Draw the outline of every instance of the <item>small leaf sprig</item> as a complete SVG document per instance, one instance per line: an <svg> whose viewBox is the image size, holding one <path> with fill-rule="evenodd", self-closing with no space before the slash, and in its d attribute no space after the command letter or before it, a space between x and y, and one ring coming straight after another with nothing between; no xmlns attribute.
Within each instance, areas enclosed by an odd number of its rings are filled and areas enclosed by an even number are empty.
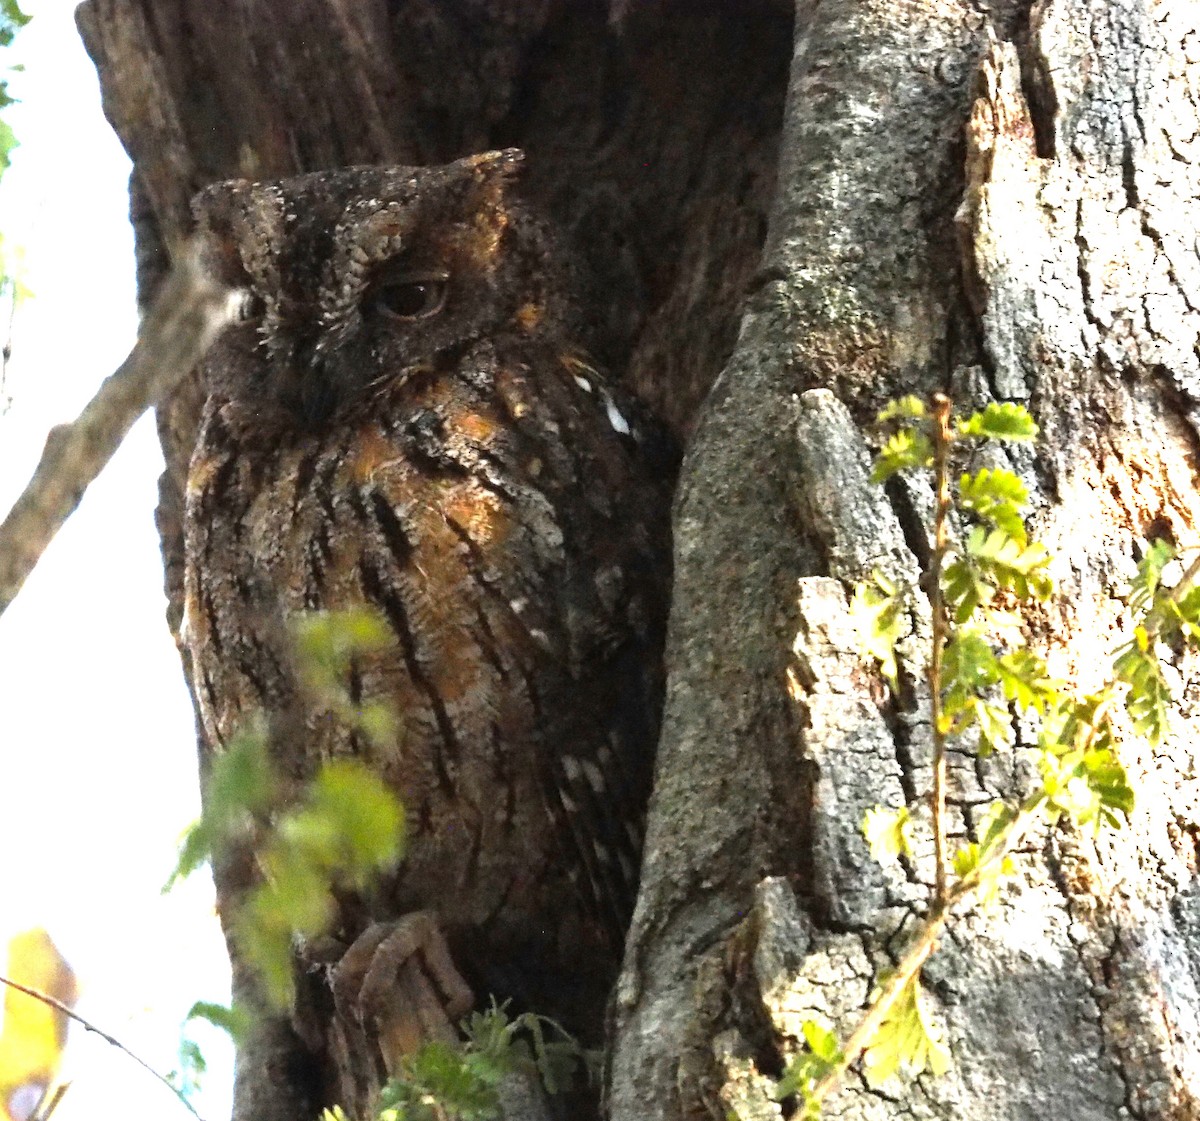
<svg viewBox="0 0 1200 1121"><path fill-rule="evenodd" d="M798 1097L803 1118L818 1118L822 1102L860 1059L869 1085L878 1085L893 1075L942 1074L949 1066L950 1054L929 1010L919 976L956 908L993 903L1015 866L1010 854L1036 823L1066 818L1079 827L1120 826L1133 807L1134 795L1116 751L1115 710L1123 704L1135 731L1154 745L1167 734L1172 700L1158 651L1171 642L1200 647L1200 554L1168 590L1163 575L1175 561L1175 551L1163 541L1152 542L1139 563L1128 602L1135 615L1131 639L1117 651L1110 680L1092 694L1072 697L1023 638L1019 608L1048 600L1053 593L1048 550L1028 537L1024 519L1029 493L1020 478L1008 469L983 467L951 481L952 456L958 448L991 441L1030 442L1039 432L1026 408L996 402L960 421L953 418L950 399L937 393L928 404L912 396L892 402L879 414L879 423L892 428L875 461L871 480L881 484L902 471L925 470L933 474L935 498L928 588L932 624L927 676L930 696L932 756L931 823L936 877L931 905L896 967L878 980L862 1019L843 1044L829 1026L810 1019L802 1027L805 1045L776 1086L776 1098ZM1017 805L995 800L975 828L975 838L949 855L945 816L947 742L974 732L981 755L1014 747L1018 715L1037 727L1035 756L1042 783ZM898 688L897 644L904 629L907 593L881 575L855 589L850 605L864 655L874 660L894 690ZM915 824L907 808L874 807L866 813L863 830L874 858L882 862L913 856ZM965 529L957 540L951 529L956 518Z"/></svg>
<svg viewBox="0 0 1200 1121"><path fill-rule="evenodd" d="M271 758L271 733L262 717L249 720L215 758L206 782L202 816L185 835L168 888L207 861L219 860L239 846L248 846L258 870L257 880L238 904L234 937L261 979L265 998L275 1007L286 1008L293 998L293 943L296 936L310 940L326 934L336 914L335 890L364 890L402 859L405 841L405 815L399 800L378 775L356 759L334 759L324 762L294 797ZM365 610L307 613L294 620L293 634L299 676L308 697L376 743L397 736L396 715L380 704L358 704L350 698L345 684L354 661L387 648L391 638L386 621ZM228 1029L241 1021L235 1010L203 1006L192 1015Z"/></svg>
<svg viewBox="0 0 1200 1121"><path fill-rule="evenodd" d="M583 1050L573 1037L551 1019L528 1012L510 1017L507 1004L494 1001L486 1011L473 1013L462 1023L463 1041L459 1047L432 1040L402 1060L398 1073L385 1085L372 1121L494 1121L501 1116L499 1084L515 1073L538 1078L549 1094L558 1094L570 1086L581 1063L589 1064L593 1056ZM351 1121L343 1109L336 1106L322 1112L321 1121Z"/></svg>

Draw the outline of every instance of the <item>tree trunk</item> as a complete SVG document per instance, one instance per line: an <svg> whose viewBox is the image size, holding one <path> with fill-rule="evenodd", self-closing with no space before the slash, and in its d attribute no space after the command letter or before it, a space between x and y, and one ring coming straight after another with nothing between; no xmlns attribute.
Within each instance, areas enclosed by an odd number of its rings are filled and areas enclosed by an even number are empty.
<svg viewBox="0 0 1200 1121"><path fill-rule="evenodd" d="M844 1034L930 897L931 858L897 879L871 861L858 828L870 805L905 805L926 821L929 742L920 612L903 652L906 687L892 699L857 653L846 610L849 587L876 568L915 588L929 561L927 488L912 482L870 487L865 424L890 396L946 390L964 412L996 399L1027 404L1043 430L1035 449L1006 455L1034 496L1033 534L1056 553L1057 594L1031 631L1056 673L1087 689L1101 684L1129 622L1122 591L1146 539L1195 545L1200 316L1200 26L1187 0L888 0L682 3L671 0L359 0L86 0L78 21L100 70L107 111L134 160L133 202L145 294L191 223L187 199L203 184L236 175L269 178L349 163L439 162L485 148L517 144L529 152L529 191L581 237L604 284L595 311L629 380L688 441L675 514L675 587L667 655L669 688L640 898L617 996L608 1090L613 1120L781 1116L768 1092L806 1017L822 1014ZM837 1118L1194 1118L1200 1114L1199 684L1195 659L1175 659L1176 734L1153 755L1132 737L1121 750L1139 798L1128 828L1096 838L1053 827L1020 853L1021 877L996 910L959 920L924 972L956 1059L947 1077L873 1092L854 1075L828 1108ZM182 488L200 399L190 381L158 412L167 462L159 511L173 629L179 626ZM964 750L952 757L952 832L968 835L991 799L1018 794L1030 780L1020 758L979 759ZM267 1058L243 1056L244 1077Z"/></svg>

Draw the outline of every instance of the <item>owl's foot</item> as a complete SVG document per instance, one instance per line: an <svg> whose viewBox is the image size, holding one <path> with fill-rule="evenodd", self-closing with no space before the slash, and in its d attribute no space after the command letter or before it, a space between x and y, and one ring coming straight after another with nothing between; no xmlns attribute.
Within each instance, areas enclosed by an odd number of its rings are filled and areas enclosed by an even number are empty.
<svg viewBox="0 0 1200 1121"><path fill-rule="evenodd" d="M330 975L336 1009L342 1018L374 1035L389 1077L401 1058L416 1051L423 1043L433 1040L453 1042L459 1037L455 1025L473 1007L475 997L454 964L442 931L431 913L413 912L394 922L371 925L349 948Z"/></svg>

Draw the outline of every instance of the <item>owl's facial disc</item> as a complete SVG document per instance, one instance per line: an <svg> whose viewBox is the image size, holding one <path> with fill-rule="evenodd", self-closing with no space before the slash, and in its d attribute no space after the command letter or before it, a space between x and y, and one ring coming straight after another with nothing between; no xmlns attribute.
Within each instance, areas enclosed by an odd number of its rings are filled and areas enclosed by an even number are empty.
<svg viewBox="0 0 1200 1121"><path fill-rule="evenodd" d="M528 335L546 321L546 277L556 277L547 231L509 189L519 154L502 152L473 157L440 168L342 168L270 183L235 182L208 188L196 202L197 215L207 240L210 267L227 282L248 290L241 314L204 363L209 389L235 413L278 431L309 433L356 421L385 394L405 391L415 373L452 376L458 357L480 340Z"/></svg>

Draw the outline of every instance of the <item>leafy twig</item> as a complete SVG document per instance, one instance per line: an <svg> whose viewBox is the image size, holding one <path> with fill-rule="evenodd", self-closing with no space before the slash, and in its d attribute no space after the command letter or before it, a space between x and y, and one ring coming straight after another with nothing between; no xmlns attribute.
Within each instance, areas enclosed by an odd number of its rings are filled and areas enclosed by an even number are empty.
<svg viewBox="0 0 1200 1121"><path fill-rule="evenodd" d="M846 1042L837 1060L806 1094L806 1104L817 1105L835 1089L848 1069L858 1060L872 1043L891 1010L912 983L936 948L955 907L971 898L987 878L992 866L1003 859L1040 815L1046 804L1045 795L1036 792L1026 800L1010 822L994 836L983 859L949 889L944 899L935 901L908 948L886 980L880 986L866 1014Z"/></svg>
<svg viewBox="0 0 1200 1121"><path fill-rule="evenodd" d="M932 614L932 649L929 668L933 765L932 788L932 825L934 841L936 903L943 910L947 899L947 870L945 816L946 759L945 736L942 717L942 676L943 660L949 628L942 582L942 569L949 547L948 522L951 509L951 497L949 481L949 451L952 439L950 428L951 401L946 395L939 393L933 396L933 461L935 476L936 502L934 518L934 549L929 577Z"/></svg>

